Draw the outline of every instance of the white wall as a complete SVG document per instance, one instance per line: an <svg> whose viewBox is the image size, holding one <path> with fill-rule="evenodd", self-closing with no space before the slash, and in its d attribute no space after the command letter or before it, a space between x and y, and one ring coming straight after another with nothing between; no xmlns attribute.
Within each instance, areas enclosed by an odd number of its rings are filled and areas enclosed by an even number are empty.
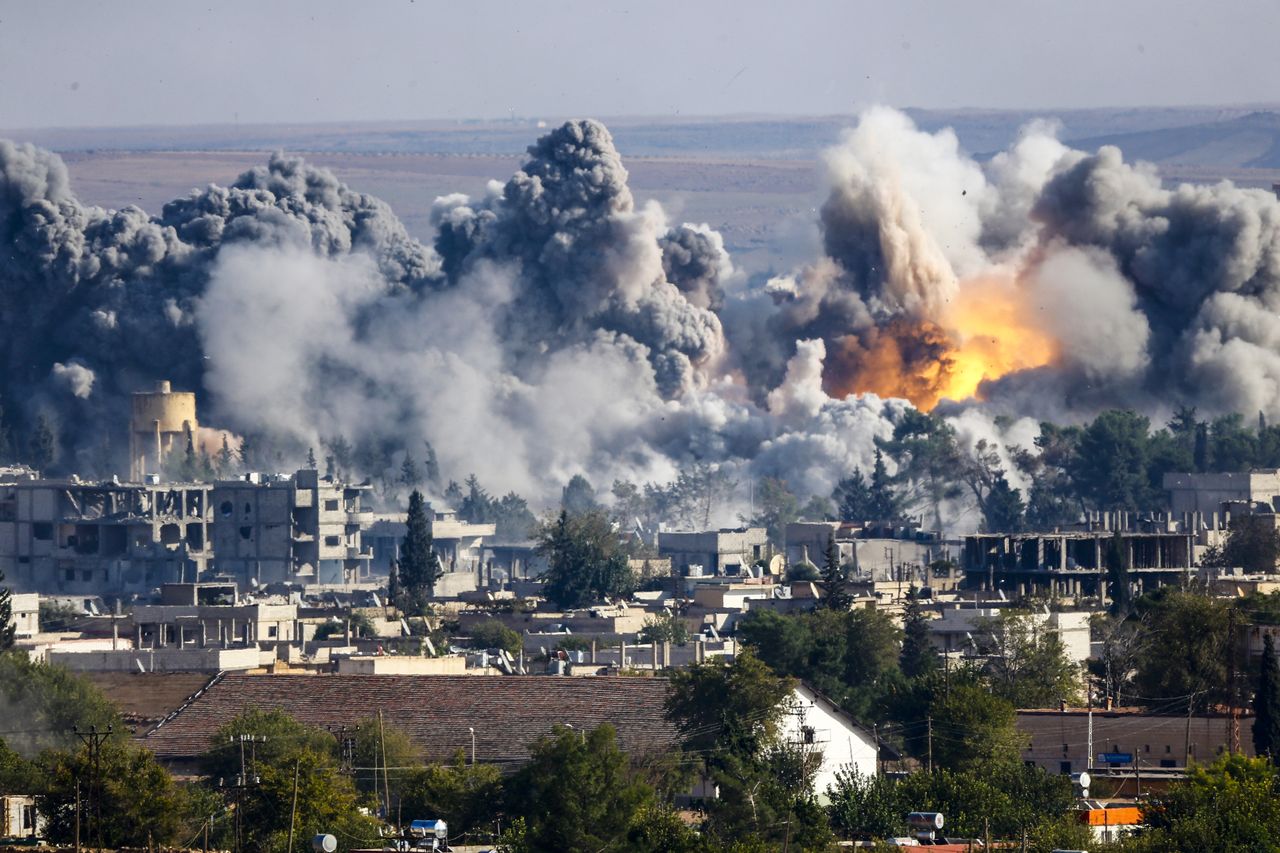
<svg viewBox="0 0 1280 853"><path fill-rule="evenodd" d="M815 778L814 789L821 796L834 785L839 771L855 768L862 776L872 776L877 774L877 749L872 735L855 726L828 701L819 697L802 684L795 689L792 697L798 713L786 715L781 726L784 738L793 743L809 743L805 728L811 729L813 746L822 751L822 761Z"/></svg>

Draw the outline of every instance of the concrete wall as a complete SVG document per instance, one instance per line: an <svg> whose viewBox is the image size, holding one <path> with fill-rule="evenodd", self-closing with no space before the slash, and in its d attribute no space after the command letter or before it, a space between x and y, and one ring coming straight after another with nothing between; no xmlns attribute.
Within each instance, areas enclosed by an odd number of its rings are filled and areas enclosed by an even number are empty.
<svg viewBox="0 0 1280 853"><path fill-rule="evenodd" d="M110 651L62 651L56 648L50 650L47 657L50 662L78 672L115 672L140 671L139 666L147 672L215 672L254 669L263 663L262 653L257 649L172 648Z"/></svg>
<svg viewBox="0 0 1280 853"><path fill-rule="evenodd" d="M355 656L338 659L338 674L383 675L417 675L466 674L466 658L460 655L432 658L409 656Z"/></svg>

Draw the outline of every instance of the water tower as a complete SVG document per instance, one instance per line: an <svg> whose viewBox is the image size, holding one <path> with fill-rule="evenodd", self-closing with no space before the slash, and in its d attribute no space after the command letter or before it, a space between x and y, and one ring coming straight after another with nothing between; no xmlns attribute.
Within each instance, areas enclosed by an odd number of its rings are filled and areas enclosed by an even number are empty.
<svg viewBox="0 0 1280 853"><path fill-rule="evenodd" d="M189 392L173 392L169 380L158 381L153 390L136 392L132 395L132 413L130 425L130 480L140 482L149 474L161 474L165 461L171 452L185 453L188 443L194 442L198 428L195 393Z"/></svg>

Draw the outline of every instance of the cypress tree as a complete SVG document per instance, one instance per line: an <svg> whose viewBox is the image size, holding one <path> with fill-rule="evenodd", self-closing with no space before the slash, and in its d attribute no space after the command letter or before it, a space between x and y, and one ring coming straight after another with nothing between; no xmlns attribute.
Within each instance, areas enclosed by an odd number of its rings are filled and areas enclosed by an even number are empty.
<svg viewBox="0 0 1280 853"><path fill-rule="evenodd" d="M31 438L28 461L32 468L42 472L46 471L56 458L57 448L57 441L51 423L45 415L41 414L37 420L36 426Z"/></svg>
<svg viewBox="0 0 1280 853"><path fill-rule="evenodd" d="M897 497L893 492L881 450L878 446L875 452L870 488L870 503L868 508L871 515L871 520L880 521L891 521L897 518L898 512L898 504Z"/></svg>
<svg viewBox="0 0 1280 853"><path fill-rule="evenodd" d="M410 496L406 524L406 533L401 546L398 565L400 586L414 609L420 608L429 596L434 595L434 586L444 573L434 549L430 522L427 517L423 496L420 491L414 490Z"/></svg>
<svg viewBox="0 0 1280 853"><path fill-rule="evenodd" d="M899 663L902 673L910 678L917 678L936 670L938 663L938 654L931 643L928 624L929 620L921 605L917 588L913 585L909 588L903 622L903 640Z"/></svg>
<svg viewBox="0 0 1280 853"><path fill-rule="evenodd" d="M1266 634L1254 702L1255 717L1253 731L1253 739L1256 755L1266 756L1274 763L1280 763L1280 671L1272 635Z"/></svg>
<svg viewBox="0 0 1280 853"><path fill-rule="evenodd" d="M1121 534L1117 529L1109 543L1106 558L1107 580L1109 594L1112 601L1111 609L1113 613L1124 615L1129 612L1131 605L1131 584Z"/></svg>
<svg viewBox="0 0 1280 853"><path fill-rule="evenodd" d="M822 584L825 606L830 609L841 611L848 610L852 603L852 598L846 590L847 573L840 563L838 548L834 539L834 534L830 534L824 553L824 563L822 571Z"/></svg>

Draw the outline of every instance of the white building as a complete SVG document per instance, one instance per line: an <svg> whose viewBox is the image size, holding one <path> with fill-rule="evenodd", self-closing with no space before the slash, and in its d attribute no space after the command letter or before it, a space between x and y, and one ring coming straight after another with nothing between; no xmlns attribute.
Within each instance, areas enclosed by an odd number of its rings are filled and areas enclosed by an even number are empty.
<svg viewBox="0 0 1280 853"><path fill-rule="evenodd" d="M801 682L792 693L790 712L785 715L780 728L784 739L791 743L820 750L822 759L814 779L814 789L821 798L835 785L838 772L856 770L860 776L869 777L878 774L878 745L874 734L866 729L833 702L808 685Z"/></svg>
<svg viewBox="0 0 1280 853"><path fill-rule="evenodd" d="M987 630L985 626L1005 611L995 608L956 608L944 610L941 618L928 622L931 641L940 652L959 651L968 654L976 653L977 646L982 645L982 634ZM1090 612L1039 612L1026 614L1037 629L1044 628L1057 634L1070 661L1082 666L1090 656Z"/></svg>
<svg viewBox="0 0 1280 853"><path fill-rule="evenodd" d="M1280 502L1280 469L1259 469L1246 472L1202 473L1165 473L1162 484L1170 496L1170 510L1175 517L1184 513L1200 513L1206 516L1221 511L1223 503L1243 502L1253 504L1262 503L1274 509Z"/></svg>

